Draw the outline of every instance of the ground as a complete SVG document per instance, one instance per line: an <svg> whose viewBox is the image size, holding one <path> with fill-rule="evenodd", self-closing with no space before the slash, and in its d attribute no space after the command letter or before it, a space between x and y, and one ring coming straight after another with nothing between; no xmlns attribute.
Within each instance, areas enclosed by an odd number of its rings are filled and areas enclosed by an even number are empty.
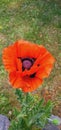
<svg viewBox="0 0 61 130"><path fill-rule="evenodd" d="M40 91L39 94L45 98L47 100L50 98L55 104L55 106L53 112L55 114L61 116L61 76L61 42L61 36L60 38L61 30L61 21L60 23L61 7L60 9L61 0L9 0L1 0L0 3L0 103L1 101L0 109L0 113L8 115L11 118L14 106L15 106L18 108L19 108L19 104L17 103L16 96L15 96L13 88L11 88L10 84L9 84L7 72L4 69L4 67L2 61L2 50L7 46L19 39L23 39L28 40L34 42L38 44L43 44L52 54L55 57L56 61L53 69L48 79L45 79L44 83L41 88L41 89L37 90L37 92ZM6 110L5 108L6 106Z"/></svg>

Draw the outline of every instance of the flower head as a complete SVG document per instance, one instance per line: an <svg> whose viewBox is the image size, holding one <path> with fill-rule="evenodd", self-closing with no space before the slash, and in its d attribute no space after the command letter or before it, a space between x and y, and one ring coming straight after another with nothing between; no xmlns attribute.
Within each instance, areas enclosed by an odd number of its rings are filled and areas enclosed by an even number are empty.
<svg viewBox="0 0 61 130"><path fill-rule="evenodd" d="M34 90L39 87L42 83L44 78L48 77L53 67L53 64L55 61L54 57L48 52L44 46L32 43L28 41L20 40L16 42L3 50L3 62L6 69L9 73L9 79L11 83L14 88L20 88L25 92L30 92Z"/></svg>

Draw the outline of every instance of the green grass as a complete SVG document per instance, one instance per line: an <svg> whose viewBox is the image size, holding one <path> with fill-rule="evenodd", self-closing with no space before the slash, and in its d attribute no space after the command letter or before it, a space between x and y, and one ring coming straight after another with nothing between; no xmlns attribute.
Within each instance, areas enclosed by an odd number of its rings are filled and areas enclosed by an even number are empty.
<svg viewBox="0 0 61 130"><path fill-rule="evenodd" d="M61 38L60 34L61 30L61 21L60 17L61 15L60 0L1 0L0 3L0 93L2 93L4 94L9 91L9 87L8 80L6 80L7 75L4 69L2 62L2 52L3 48L11 44L17 40L19 39L23 39L31 41L39 44L43 44L53 55L56 59L56 62L55 67L50 76L44 83L43 86L50 87L50 88L54 88L56 84L57 88L60 84L61 74L60 70L61 71L60 67L61 65ZM10 96L10 93L9 94Z"/></svg>

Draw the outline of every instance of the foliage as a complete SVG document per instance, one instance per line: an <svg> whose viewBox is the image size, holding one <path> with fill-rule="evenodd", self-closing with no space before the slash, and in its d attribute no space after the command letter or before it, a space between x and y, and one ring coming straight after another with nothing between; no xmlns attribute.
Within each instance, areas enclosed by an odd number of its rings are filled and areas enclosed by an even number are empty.
<svg viewBox="0 0 61 130"><path fill-rule="evenodd" d="M7 115L10 110L12 109L8 98L7 95L1 94L0 95L0 113L3 114Z"/></svg>
<svg viewBox="0 0 61 130"><path fill-rule="evenodd" d="M38 129L43 128L47 122L49 120L46 120L50 117L52 109L52 105L51 101L48 101L46 105L45 106L44 101L43 99L39 99L32 95L33 94L27 93L26 94L24 93L20 90L16 90L16 93L18 97L18 99L21 105L21 109L20 112L15 109L14 113L16 118L14 119L16 120L13 120L9 129L10 130L32 130L34 126L35 127Z"/></svg>

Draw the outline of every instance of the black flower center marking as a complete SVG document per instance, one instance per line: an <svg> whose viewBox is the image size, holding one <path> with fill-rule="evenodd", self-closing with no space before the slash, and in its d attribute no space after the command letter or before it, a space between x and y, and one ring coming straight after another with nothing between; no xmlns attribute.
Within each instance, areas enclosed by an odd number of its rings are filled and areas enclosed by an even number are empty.
<svg viewBox="0 0 61 130"><path fill-rule="evenodd" d="M36 74L36 72L32 74L31 73L30 78L34 78Z"/></svg>
<svg viewBox="0 0 61 130"><path fill-rule="evenodd" d="M21 58L22 64L22 68L23 72L25 69L29 70L32 66L34 63L35 59L33 58Z"/></svg>

